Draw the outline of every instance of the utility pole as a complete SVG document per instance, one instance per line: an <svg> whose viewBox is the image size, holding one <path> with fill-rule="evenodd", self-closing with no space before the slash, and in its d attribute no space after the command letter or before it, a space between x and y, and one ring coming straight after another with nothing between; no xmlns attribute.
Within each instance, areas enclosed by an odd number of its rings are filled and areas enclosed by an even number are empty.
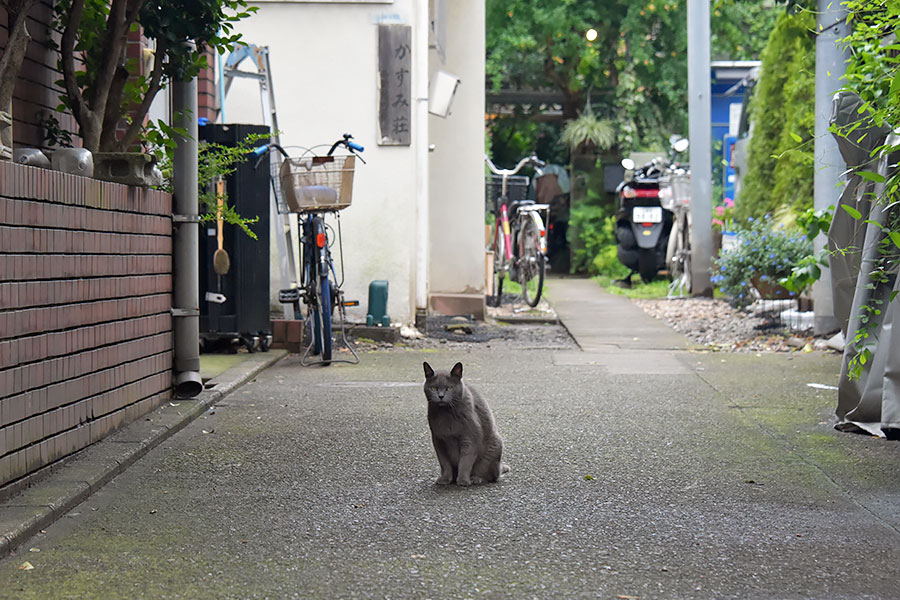
<svg viewBox="0 0 900 600"><path fill-rule="evenodd" d="M712 296L710 277L712 246L712 183L711 152L710 9L709 0L687 0L689 127L691 179L691 263L692 293L696 296Z"/></svg>
<svg viewBox="0 0 900 600"><path fill-rule="evenodd" d="M817 22L815 83L814 208L820 210L836 205L840 194L839 183L842 179L844 164L836 142L828 130L832 104L832 96L841 86L840 77L845 73L848 53L840 48L838 41L849 34L846 12L838 1L818 0ZM813 286L812 291L814 315L814 334L821 335L836 331L839 327L834 315L830 268L822 267L822 276ZM816 254L825 247L827 239L826 234L819 234L813 243Z"/></svg>

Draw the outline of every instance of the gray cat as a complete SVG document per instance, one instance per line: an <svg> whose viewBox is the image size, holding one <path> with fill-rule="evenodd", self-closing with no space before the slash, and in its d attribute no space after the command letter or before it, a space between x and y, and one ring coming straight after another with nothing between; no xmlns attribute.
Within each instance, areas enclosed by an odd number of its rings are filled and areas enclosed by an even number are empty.
<svg viewBox="0 0 900 600"><path fill-rule="evenodd" d="M433 443L442 473L435 483L439 485L446 485L455 482L460 486L497 481L501 474L509 471L509 467L501 462L502 442L489 407L479 393L462 381L463 364L457 362L449 373L435 372L428 363L424 362L425 381L424 390L428 405L428 418Z"/></svg>

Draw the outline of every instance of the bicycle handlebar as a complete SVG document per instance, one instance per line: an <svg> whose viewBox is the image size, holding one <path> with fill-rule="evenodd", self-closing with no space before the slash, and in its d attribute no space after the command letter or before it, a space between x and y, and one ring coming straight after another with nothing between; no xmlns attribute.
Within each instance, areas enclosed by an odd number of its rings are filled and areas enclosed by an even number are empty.
<svg viewBox="0 0 900 600"><path fill-rule="evenodd" d="M350 134L344 134L343 137L332 144L328 153L330 157L338 146L344 146L352 153L362 152L366 149L362 145L349 141L354 137ZM253 149L252 154L256 156L261 156L272 149L278 150L285 158L289 157L288 153L277 143L272 142Z"/></svg>
<svg viewBox="0 0 900 600"><path fill-rule="evenodd" d="M485 155L485 160L490 171L496 175L507 176L514 175L520 171L525 166L530 164L537 169L540 169L546 166L546 162L541 160L534 154L520 160L516 166L512 169L498 169L487 155Z"/></svg>
<svg viewBox="0 0 900 600"><path fill-rule="evenodd" d="M327 154L330 157L338 146L344 146L351 154L355 154L363 152L365 148L361 145L351 141L353 137L350 133L344 133L342 138L334 142L331 146ZM289 154L277 143L272 142L255 148L252 152L253 155L261 158L265 154L272 149L278 150L284 158L289 158ZM365 162L360 155L360 159L365 165ZM261 162L257 160L257 165Z"/></svg>
<svg viewBox="0 0 900 600"><path fill-rule="evenodd" d="M364 151L364 147L360 145L350 141L353 137L350 133L345 133L342 138L333 143L328 153L329 157L339 145L341 145L348 149L351 153Z"/></svg>
<svg viewBox="0 0 900 600"><path fill-rule="evenodd" d="M278 150L286 159L288 156L287 152L279 145L273 142L273 143L266 144L255 148L252 152L253 155L260 157L273 148Z"/></svg>

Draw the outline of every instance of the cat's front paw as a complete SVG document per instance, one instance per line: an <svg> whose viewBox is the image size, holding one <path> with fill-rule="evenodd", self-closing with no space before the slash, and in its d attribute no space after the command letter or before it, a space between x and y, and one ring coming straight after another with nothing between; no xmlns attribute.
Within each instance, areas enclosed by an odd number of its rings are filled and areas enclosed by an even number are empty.
<svg viewBox="0 0 900 600"><path fill-rule="evenodd" d="M464 487L472 485L473 481L471 479L467 478L463 478L459 477L461 478L457 478L457 484L458 486L462 486Z"/></svg>
<svg viewBox="0 0 900 600"><path fill-rule="evenodd" d="M435 484L438 485L448 485L452 483L452 477L442 476L439 477L439 478L435 480Z"/></svg>

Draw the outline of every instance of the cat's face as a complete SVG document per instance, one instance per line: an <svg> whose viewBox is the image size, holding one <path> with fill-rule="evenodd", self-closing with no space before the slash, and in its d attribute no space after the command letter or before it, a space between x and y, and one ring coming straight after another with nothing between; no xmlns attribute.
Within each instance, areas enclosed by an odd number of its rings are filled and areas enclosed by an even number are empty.
<svg viewBox="0 0 900 600"><path fill-rule="evenodd" d="M427 401L436 405L447 405L452 404L454 400L460 396L462 387L461 377L462 375L462 363L457 363L449 373L439 372L435 372L427 362L424 362L425 381L424 390Z"/></svg>

